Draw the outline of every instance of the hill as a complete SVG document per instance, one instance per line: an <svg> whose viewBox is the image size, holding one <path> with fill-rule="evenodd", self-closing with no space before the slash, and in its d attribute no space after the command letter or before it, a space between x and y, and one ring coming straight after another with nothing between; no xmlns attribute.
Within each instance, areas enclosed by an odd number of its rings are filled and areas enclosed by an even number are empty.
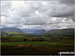
<svg viewBox="0 0 75 56"><path fill-rule="evenodd" d="M56 29L48 31L47 34L52 35L74 35L74 28L68 28L66 29Z"/></svg>
<svg viewBox="0 0 75 56"><path fill-rule="evenodd" d="M36 29L22 29L23 32L29 34L40 35L47 33L46 32L45 30L39 29L40 30Z"/></svg>
<svg viewBox="0 0 75 56"><path fill-rule="evenodd" d="M7 36L8 34L8 33L1 31L0 30L0 35L3 36Z"/></svg>
<svg viewBox="0 0 75 56"><path fill-rule="evenodd" d="M1 31L9 33L7 32L18 32L23 33L23 31L21 29L13 27L8 27L6 28L1 28Z"/></svg>

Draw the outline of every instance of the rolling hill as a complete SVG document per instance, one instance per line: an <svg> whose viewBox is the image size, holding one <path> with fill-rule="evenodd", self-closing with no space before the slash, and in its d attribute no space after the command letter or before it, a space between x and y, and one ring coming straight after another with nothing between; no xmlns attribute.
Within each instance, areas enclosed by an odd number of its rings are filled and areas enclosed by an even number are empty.
<svg viewBox="0 0 75 56"><path fill-rule="evenodd" d="M47 31L45 30L39 29L41 30L33 29L22 29L22 30L18 28L12 27L8 28L1 28L1 31L4 32L8 33L9 34L25 34L23 33L28 34L41 35L74 35L74 28L70 28L62 29L55 29Z"/></svg>
<svg viewBox="0 0 75 56"><path fill-rule="evenodd" d="M74 28L68 28L66 29L56 29L48 31L47 34L54 35L74 35Z"/></svg>
<svg viewBox="0 0 75 56"><path fill-rule="evenodd" d="M8 33L1 31L0 30L0 35L3 36L7 36L8 34Z"/></svg>
<svg viewBox="0 0 75 56"><path fill-rule="evenodd" d="M1 28L1 31L9 33L7 32L18 32L23 33L23 31L21 29L13 27L8 27L6 28Z"/></svg>

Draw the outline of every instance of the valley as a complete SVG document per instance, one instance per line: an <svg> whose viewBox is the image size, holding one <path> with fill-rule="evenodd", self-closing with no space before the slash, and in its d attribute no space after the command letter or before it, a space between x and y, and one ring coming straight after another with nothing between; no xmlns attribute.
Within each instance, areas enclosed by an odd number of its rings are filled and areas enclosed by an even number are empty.
<svg viewBox="0 0 75 56"><path fill-rule="evenodd" d="M21 30L18 29L16 32L14 27L12 30L14 31L8 30L10 31L1 30L1 35L0 33L1 37L0 40L1 38L1 45L0 43L1 49L1 54L4 55L58 55L58 52L67 52L68 51L73 52L74 50L74 29L64 29L56 30L58 29L48 31L42 30L35 31L34 35L33 33L25 33Z"/></svg>

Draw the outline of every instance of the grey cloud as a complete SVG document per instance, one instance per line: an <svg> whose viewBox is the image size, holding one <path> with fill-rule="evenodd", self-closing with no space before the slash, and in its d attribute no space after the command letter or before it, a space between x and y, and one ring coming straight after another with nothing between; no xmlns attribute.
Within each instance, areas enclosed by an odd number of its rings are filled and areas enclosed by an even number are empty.
<svg viewBox="0 0 75 56"><path fill-rule="evenodd" d="M73 16L69 17L75 22L75 15Z"/></svg>
<svg viewBox="0 0 75 56"><path fill-rule="evenodd" d="M62 22L64 17L66 18L71 17L71 20L72 18L74 22L75 21L73 17L74 15L74 9L72 9L74 5L73 6L67 5L70 3L65 3L62 1L57 0L55 1L36 1L38 2L34 1L29 2L31 1L25 1L25 5L21 6L22 7L13 8L10 6L6 5L0 5L4 8L3 9L5 8L3 6L7 7L4 9L8 8L9 9L4 11L2 15L4 15L2 16L8 15L7 18L11 18L7 21L7 23L2 24L5 26L10 26L11 25L15 27L18 26L16 27L21 27L25 25L34 25L35 27L33 28L44 28L44 29L48 27L48 29L51 28L49 29L54 28L60 28L64 26L63 24L63 26L59 26L58 22L59 23L60 23L64 24ZM51 20L53 19L49 17L54 17L59 18L60 16L60 20L55 19L57 20L53 21L55 20ZM13 14L8 12L8 11L12 11L10 12L17 11ZM38 14L34 13L37 11L38 11ZM11 5L11 3L4 3L6 4L10 4ZM5 13L5 11L7 11L8 14ZM41 26L38 26L39 24ZM63 18L61 18L62 16ZM67 22L66 24L68 24ZM36 24L37 26L35 26Z"/></svg>
<svg viewBox="0 0 75 56"><path fill-rule="evenodd" d="M5 2L7 1L1 1L1 2L0 6L1 5L0 9L1 7L0 11L1 9L1 15L4 16L8 16L8 14L7 14L10 8L11 8L11 4L10 1Z"/></svg>
<svg viewBox="0 0 75 56"><path fill-rule="evenodd" d="M61 3L64 3L69 5L73 5L75 1L75 0L61 0Z"/></svg>
<svg viewBox="0 0 75 56"><path fill-rule="evenodd" d="M66 12L61 14L60 13L54 16L59 17L69 17L69 15L74 22L75 20L74 18L75 14L74 16L75 10L75 2L74 4L75 0L59 0L62 4L66 4L68 9L68 6L70 10L66 10L69 12L67 14Z"/></svg>

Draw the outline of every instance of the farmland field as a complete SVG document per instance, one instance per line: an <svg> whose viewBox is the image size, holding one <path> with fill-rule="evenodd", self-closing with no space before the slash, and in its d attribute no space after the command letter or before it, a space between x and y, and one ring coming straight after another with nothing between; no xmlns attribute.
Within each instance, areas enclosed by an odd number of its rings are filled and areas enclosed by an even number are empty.
<svg viewBox="0 0 75 56"><path fill-rule="evenodd" d="M47 33L48 34L42 35L30 34L26 34L14 33L13 35L13 31L12 33L8 34L10 33L6 34L6 32L4 36L3 34L0 39L1 39L1 45L0 43L1 49L1 54L4 55L58 55L58 52L74 52L74 36L71 32L68 36L67 34L69 33L66 33L66 35L61 33L61 34L54 35L54 33L51 34L51 35Z"/></svg>
<svg viewBox="0 0 75 56"><path fill-rule="evenodd" d="M36 54L41 55L46 55L51 54L55 55L59 53L58 52L64 51L68 52L66 51L74 51L73 47L74 49L73 42L74 41L68 40L69 41L68 43L65 39L65 41L25 41L21 42L23 41L19 42L20 41L16 42L16 41L11 42L13 41L7 42L3 42L5 41L1 42L0 46L1 44L2 47L1 48L2 52L0 52L4 55L9 55L7 54L14 55L34 55L32 54L38 55ZM13 39L17 40L14 38L13 38ZM29 39L29 38L28 37L28 39Z"/></svg>

